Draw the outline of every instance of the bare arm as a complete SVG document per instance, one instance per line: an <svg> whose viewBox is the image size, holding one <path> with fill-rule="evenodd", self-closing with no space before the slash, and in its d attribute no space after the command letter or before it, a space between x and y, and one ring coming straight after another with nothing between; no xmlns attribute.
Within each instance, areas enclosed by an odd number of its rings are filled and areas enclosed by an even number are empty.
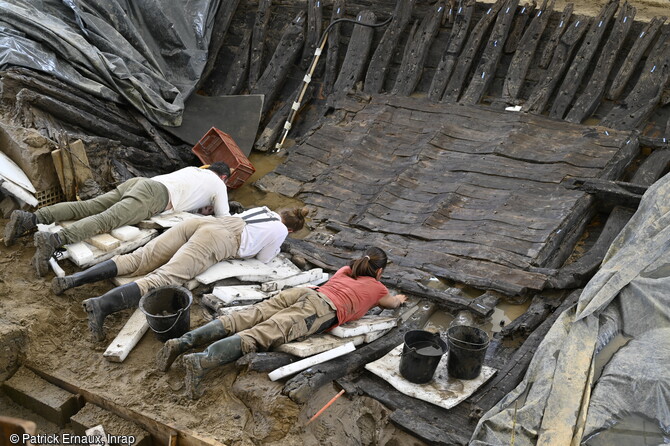
<svg viewBox="0 0 670 446"><path fill-rule="evenodd" d="M402 294L394 295L387 294L387 295L383 297L378 301L378 305L384 308L393 309L398 307L407 300L406 296Z"/></svg>

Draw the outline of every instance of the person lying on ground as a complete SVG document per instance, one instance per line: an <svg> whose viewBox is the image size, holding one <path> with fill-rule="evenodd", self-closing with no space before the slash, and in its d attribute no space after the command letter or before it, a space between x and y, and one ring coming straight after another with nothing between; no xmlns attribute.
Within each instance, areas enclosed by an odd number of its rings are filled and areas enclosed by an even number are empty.
<svg viewBox="0 0 670 446"><path fill-rule="evenodd" d="M407 300L404 295L390 295L387 289L379 280L387 263L386 253L380 248L370 247L364 255L337 271L329 281L317 288L299 287L286 290L249 308L221 317L178 338L168 340L157 354L157 369L166 371L178 356L194 347L212 342L203 352L185 355L183 359L186 367L186 388L190 398L197 399L203 394L200 383L206 371L236 360L244 354L260 350L264 351L299 338L325 331L350 321L359 319L376 305L386 308L396 308Z"/></svg>
<svg viewBox="0 0 670 446"><path fill-rule="evenodd" d="M4 239L6 246L10 246L17 238L31 233L36 230L38 223L45 224L73 220L77 221L56 233L38 231L34 237L36 252L31 262L40 278L48 272L48 260L58 248L65 244L75 243L99 234L108 232L125 225L132 225L168 210L178 212L195 210L209 205L213 205L213 212L217 217L230 215L225 181L230 174L229 166L222 162L216 162L204 168L187 167L171 173L150 178L138 177L127 180L113 190L90 200L59 203L39 209L34 213L17 210L13 211L5 228Z"/></svg>
<svg viewBox="0 0 670 446"><path fill-rule="evenodd" d="M264 207L250 209L238 215L218 218L210 216L186 220L176 225L134 252L117 256L83 271L64 277L55 277L52 281L52 291L58 295L70 288L118 276L145 276L135 281L115 288L101 296L87 299L83 303L88 316L88 324L93 337L99 341L104 340L103 325L106 315L137 306L141 297L153 288L169 285L182 285L218 262L234 258L255 258L266 263L277 255L288 233L302 229L308 210L303 208L282 211L278 214Z"/></svg>

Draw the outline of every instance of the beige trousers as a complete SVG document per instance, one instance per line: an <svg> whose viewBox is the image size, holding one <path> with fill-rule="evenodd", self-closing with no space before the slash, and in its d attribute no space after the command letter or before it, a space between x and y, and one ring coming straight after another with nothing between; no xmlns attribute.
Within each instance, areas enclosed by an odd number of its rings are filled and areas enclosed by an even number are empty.
<svg viewBox="0 0 670 446"><path fill-rule="evenodd" d="M267 300L254 305L248 309L239 311L227 316L219 317L228 333L236 333L242 338L242 349L244 353L254 352L258 350L264 351L277 346L315 333L319 333L329 328L336 323L336 309L333 303L324 295L311 288L300 287L286 290Z"/></svg>
<svg viewBox="0 0 670 446"><path fill-rule="evenodd" d="M143 295L153 288L168 285L182 285L215 264L223 260L236 257L239 249L241 236L245 223L240 217L206 217L187 220L171 228L139 249L131 253L114 257L119 276L132 276L147 275L136 281Z"/></svg>

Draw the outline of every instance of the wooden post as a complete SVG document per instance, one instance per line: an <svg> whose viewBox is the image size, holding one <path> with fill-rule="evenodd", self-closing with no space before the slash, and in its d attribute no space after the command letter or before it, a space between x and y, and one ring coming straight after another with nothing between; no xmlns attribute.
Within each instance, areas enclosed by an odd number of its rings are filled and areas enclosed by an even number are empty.
<svg viewBox="0 0 670 446"><path fill-rule="evenodd" d="M571 103L596 52L608 26L618 6L618 0L611 0L608 4L604 6L599 15L593 22L573 60L566 74L556 97L550 111L550 116L558 119L562 119Z"/></svg>
<svg viewBox="0 0 670 446"><path fill-rule="evenodd" d="M241 92L249 75L249 70L250 52L252 29L247 29L244 34L238 48L238 50L222 85L220 88L215 87L213 90L214 95L222 94L231 95L236 95Z"/></svg>
<svg viewBox="0 0 670 446"><path fill-rule="evenodd" d="M327 54L325 71L323 85L323 93L326 95L332 93L338 70L339 47L340 35L340 24L336 24L329 31L327 46ZM335 0L333 7L331 18L331 23L338 19L343 17L345 9L344 4L344 0Z"/></svg>
<svg viewBox="0 0 670 446"><path fill-rule="evenodd" d="M456 102L459 98L465 81L465 77L469 74L471 67L479 51L480 46L485 34L493 23L498 13L503 7L507 0L497 0L487 11L475 26L468 36L468 40L462 53L458 60L456 67L449 81L442 97L442 101L447 101Z"/></svg>
<svg viewBox="0 0 670 446"><path fill-rule="evenodd" d="M568 114L566 120L570 122L580 123L586 118L594 113L599 105L605 90L606 82L614 64L626 38L631 30L636 11L635 8L626 2L621 9L616 23L601 53L589 83Z"/></svg>
<svg viewBox="0 0 670 446"><path fill-rule="evenodd" d="M551 35L544 49L539 65L542 68L547 68L552 60L554 52L559 43L561 38L567 27L573 12L574 4L569 2L565 7L558 24Z"/></svg>
<svg viewBox="0 0 670 446"><path fill-rule="evenodd" d="M441 99L462 48L468 35L469 28L475 5L475 0L466 0L459 8L452 12L451 17L455 16L454 21L449 40L449 43L435 73L429 89L428 96L431 101L437 102Z"/></svg>
<svg viewBox="0 0 670 446"><path fill-rule="evenodd" d="M350 39L345 58L334 86L334 94L342 96L352 89L361 77L365 68L370 50L374 33L374 29L366 26L355 25ZM376 19L375 13L366 10L359 13L356 20L365 23L374 23Z"/></svg>
<svg viewBox="0 0 670 446"><path fill-rule="evenodd" d="M552 1L547 9L546 0L535 16L520 41L510 64L503 87L502 98L509 103L518 98L521 89L534 54L541 37L552 13L555 0Z"/></svg>
<svg viewBox="0 0 670 446"><path fill-rule="evenodd" d="M647 50L650 45L655 39L662 25L665 21L667 17L654 17L645 27L637 37L624 62L620 68L607 94L607 98L611 100L619 99L639 62Z"/></svg>
<svg viewBox="0 0 670 446"><path fill-rule="evenodd" d="M530 17L535 9L536 5L534 2L531 4L525 3L521 10L515 19L508 37L505 43L504 50L506 54L514 53L517 49L519 41L523 33L525 27Z"/></svg>
<svg viewBox="0 0 670 446"><path fill-rule="evenodd" d="M497 17L496 22L488 42L481 55L478 67L476 69L468 87L460 101L473 104L477 104L486 93L495 76L495 72L502 54L504 45L514 17L514 13L518 4L519 0L508 0L508 1Z"/></svg>
<svg viewBox="0 0 670 446"><path fill-rule="evenodd" d="M409 96L414 90L423 72L423 69L430 47L436 36L443 18L446 12L446 6L444 1L439 1L428 10L417 31L408 42L402 62L391 94L398 95Z"/></svg>
<svg viewBox="0 0 670 446"><path fill-rule="evenodd" d="M270 11L272 0L260 0L257 11L255 22L253 26L249 64L249 78L248 83L250 89L253 89L261 74L267 30L270 19Z"/></svg>
<svg viewBox="0 0 670 446"><path fill-rule="evenodd" d="M398 43L408 24L411 17L413 8L416 0L398 0L396 6L392 20L385 32L371 59L367 72L364 85L364 91L369 94L380 93L383 88L389 64L397 47Z"/></svg>
<svg viewBox="0 0 670 446"><path fill-rule="evenodd" d="M301 68L306 69L309 67L322 34L323 6L323 0L308 0L307 23L307 28L305 42L303 49L302 57Z"/></svg>

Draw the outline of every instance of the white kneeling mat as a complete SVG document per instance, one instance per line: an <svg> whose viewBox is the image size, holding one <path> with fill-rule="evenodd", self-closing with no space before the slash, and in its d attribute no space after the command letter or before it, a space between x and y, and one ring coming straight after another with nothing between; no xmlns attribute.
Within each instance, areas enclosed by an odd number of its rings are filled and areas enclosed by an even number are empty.
<svg viewBox="0 0 670 446"><path fill-rule="evenodd" d="M446 409L454 407L469 397L482 385L498 371L488 366L483 366L480 374L476 379L468 380L449 378L447 370L447 360L448 354L444 354L436 370L431 382L424 384L416 384L408 381L399 372L400 361L404 343L399 345L385 356L376 361L367 364L365 368L386 381L403 394L431 403Z"/></svg>

